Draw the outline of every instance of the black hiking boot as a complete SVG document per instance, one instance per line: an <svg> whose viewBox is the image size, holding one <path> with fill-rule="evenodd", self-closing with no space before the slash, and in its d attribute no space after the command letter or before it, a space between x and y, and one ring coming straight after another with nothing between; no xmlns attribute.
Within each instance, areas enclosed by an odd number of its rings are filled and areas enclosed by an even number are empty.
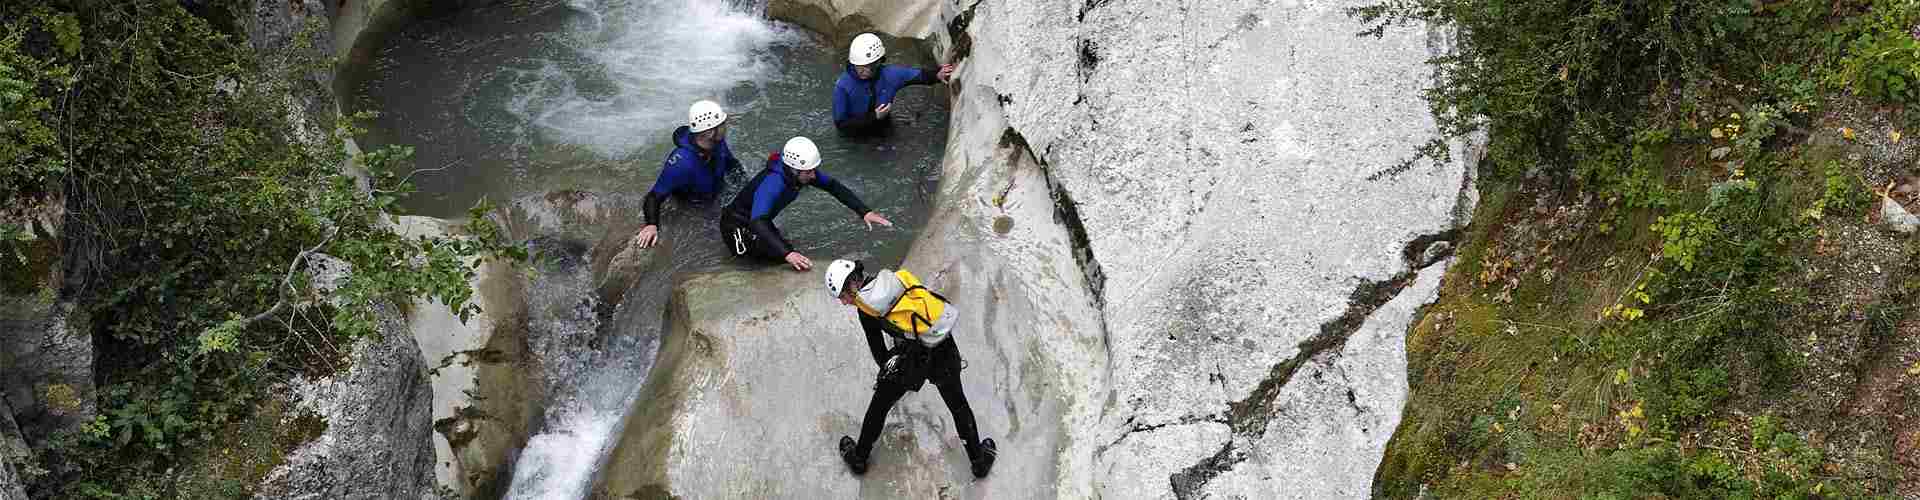
<svg viewBox="0 0 1920 500"><path fill-rule="evenodd" d="M850 468L853 473L857 475L863 475L867 468L867 458L864 453L859 453L857 449L857 444L855 440L849 436L843 436L839 442L838 447L841 456Z"/></svg>
<svg viewBox="0 0 1920 500"><path fill-rule="evenodd" d="M968 453L971 464L971 472L977 478L983 478L990 472L997 458L997 444L990 438L982 440L979 445L966 448Z"/></svg>

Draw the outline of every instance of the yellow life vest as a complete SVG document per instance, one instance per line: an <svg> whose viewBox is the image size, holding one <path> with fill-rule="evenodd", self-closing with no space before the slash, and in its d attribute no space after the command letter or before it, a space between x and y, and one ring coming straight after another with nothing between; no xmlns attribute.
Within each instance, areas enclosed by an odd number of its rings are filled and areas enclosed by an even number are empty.
<svg viewBox="0 0 1920 500"><path fill-rule="evenodd" d="M886 319L887 330L897 334L918 337L928 332L949 303L944 297L924 287L914 275L904 270L896 270L895 275L903 284L905 291L888 308L884 314L862 301L856 300L857 306L867 315Z"/></svg>

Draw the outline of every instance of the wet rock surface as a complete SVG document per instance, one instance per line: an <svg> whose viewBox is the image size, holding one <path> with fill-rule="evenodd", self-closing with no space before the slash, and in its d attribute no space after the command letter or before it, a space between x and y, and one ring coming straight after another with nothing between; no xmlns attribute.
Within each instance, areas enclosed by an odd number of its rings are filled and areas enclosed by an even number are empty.
<svg viewBox="0 0 1920 500"><path fill-rule="evenodd" d="M416 300L408 310L406 321L409 334L416 340L431 382L436 484L470 497L497 497L512 475L510 467L517 449L524 444L542 408L544 390L538 382L539 362L529 352L525 341L527 278L508 263L496 260L477 265L477 273L469 283L481 312L463 318L447 305L434 301ZM411 237L453 235L458 229L439 219L409 216L396 219L400 232Z"/></svg>

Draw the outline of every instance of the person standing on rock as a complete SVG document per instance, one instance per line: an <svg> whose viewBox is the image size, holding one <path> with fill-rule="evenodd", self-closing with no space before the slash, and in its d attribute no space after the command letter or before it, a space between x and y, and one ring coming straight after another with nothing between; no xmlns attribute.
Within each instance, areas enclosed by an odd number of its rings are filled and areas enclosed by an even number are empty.
<svg viewBox="0 0 1920 500"><path fill-rule="evenodd" d="M732 255L787 263L797 270L804 271L811 269L811 261L793 248L773 221L807 186L814 186L826 191L852 211L871 229L874 224L891 227L891 222L880 214L869 209L851 190L819 169L822 162L819 151L813 142L805 137L794 137L785 144L782 151L769 155L767 167L749 181L722 212L720 222L721 238Z"/></svg>
<svg viewBox="0 0 1920 500"><path fill-rule="evenodd" d="M870 135L884 133L891 123L892 105L896 92L908 85L926 85L950 80L954 67L950 64L934 68L917 68L884 64L885 48L880 38L873 33L863 33L854 38L850 46L847 66L835 85L833 100L833 117L836 128L844 135Z"/></svg>
<svg viewBox="0 0 1920 500"><path fill-rule="evenodd" d="M929 380L936 386L954 419L955 426L967 454L972 474L977 478L988 475L997 457L997 446L991 438L979 440L976 422L964 393L959 376L964 364L950 332L956 320L956 310L945 298L923 286L911 272L881 269L876 275L867 276L860 261L836 260L830 264L824 276L827 289L844 305L854 306L873 358L880 369L873 396L866 410L859 439L843 435L838 445L841 456L855 474L865 474L867 460L891 407L908 391L917 391ZM884 347L882 332L894 338L892 350Z"/></svg>
<svg viewBox="0 0 1920 500"><path fill-rule="evenodd" d="M679 127L672 134L675 147L668 155L656 182L646 195L643 203L644 225L633 238L640 248L649 248L658 241L661 205L669 197L678 198L687 203L705 203L716 199L724 187L726 174L742 169L739 160L733 155L726 141L727 115L717 103L701 99L690 106L688 125Z"/></svg>

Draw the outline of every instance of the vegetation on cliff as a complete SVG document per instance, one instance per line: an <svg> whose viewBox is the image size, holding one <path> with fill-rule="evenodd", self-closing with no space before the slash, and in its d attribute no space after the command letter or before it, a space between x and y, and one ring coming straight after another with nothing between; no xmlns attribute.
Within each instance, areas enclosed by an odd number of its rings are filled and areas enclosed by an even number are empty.
<svg viewBox="0 0 1920 500"><path fill-rule="evenodd" d="M1913 238L1875 228L1883 201L1913 206L1915 148L1902 133L1920 121L1907 107L1920 102L1920 4L1909 0L1649 1L1407 0L1354 11L1379 27L1422 20L1457 29L1459 51L1434 61L1443 80L1427 94L1446 134L1487 133L1480 205L1442 295L1409 335L1411 402L1376 479L1377 492L1393 498L1429 493L1448 498L1817 498L1890 496L1920 492L1920 435L1906 419L1920 418L1920 316L1911 312L1920 252ZM1447 155L1437 142L1425 154Z"/></svg>
<svg viewBox="0 0 1920 500"><path fill-rule="evenodd" d="M345 133L327 117L312 117L327 127L302 126L299 81L322 61L300 60L298 53L255 54L239 24L253 13L252 1L54 0L0 3L0 198L12 203L65 200L64 234L50 235L26 223L0 224L0 259L27 262L48 238L58 238L65 257L65 283L46 283L75 305L97 348L100 417L76 430L52 437L29 471L36 497L152 498L181 496L183 482L169 471L202 468L257 410L268 386L293 374L320 375L343 368L345 349L358 337L375 334L371 303L428 296L471 312L468 258L512 253L481 216L459 238L416 238L399 235L387 223L397 198L406 194L401 147L357 157L372 181L363 187L343 172ZM336 290L316 291L303 269L316 252L352 263L353 272ZM243 497L266 468L246 468L220 495ZM310 438L320 421L285 427Z"/></svg>

